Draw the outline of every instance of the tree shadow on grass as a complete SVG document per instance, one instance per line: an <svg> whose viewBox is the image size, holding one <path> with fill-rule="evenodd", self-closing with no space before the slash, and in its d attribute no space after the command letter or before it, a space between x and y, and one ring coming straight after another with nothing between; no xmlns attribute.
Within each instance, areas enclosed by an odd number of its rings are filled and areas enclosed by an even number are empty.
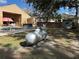
<svg viewBox="0 0 79 59"><path fill-rule="evenodd" d="M5 44L1 46L0 47L0 59L23 59L21 57L23 56L19 54L21 53L17 52L18 47L17 49L17 47L12 47L12 44L6 43L8 44Z"/></svg>
<svg viewBox="0 0 79 59"><path fill-rule="evenodd" d="M66 48L62 46L59 46L60 45L52 44L52 43L49 43L47 42L46 43L44 42L43 44L42 43L40 47L36 47L35 49L34 47L29 47L32 48L32 50L29 49L30 52L28 53L27 52L21 52L21 51L24 51L21 49L20 52L16 52L20 54L20 58L19 59L79 59L79 57L78 57L79 55L78 54L76 54L76 58L74 52L72 51L72 49ZM17 59L13 57L14 56L14 54L13 54L15 49L11 47L11 44L5 44L5 45L4 44L2 48L0 48L0 59ZM28 47L22 48L25 49L25 51L27 51ZM3 47L5 47L3 48ZM16 55L16 54L15 55ZM17 58L18 59L18 58Z"/></svg>
<svg viewBox="0 0 79 59"><path fill-rule="evenodd" d="M0 47L0 59L14 59L13 56L13 50L10 48L11 44L5 44L4 46Z"/></svg>
<svg viewBox="0 0 79 59"><path fill-rule="evenodd" d="M10 35L11 37L16 38L18 39L16 40L24 39L26 34L28 33L21 32L23 33L18 33Z"/></svg>
<svg viewBox="0 0 79 59"><path fill-rule="evenodd" d="M53 36L55 38L59 39L60 38L71 39L75 39L79 38L79 31L71 29L72 30L68 30L61 28L55 28L53 29L54 28L48 30L48 34L49 36Z"/></svg>
<svg viewBox="0 0 79 59"><path fill-rule="evenodd" d="M41 45L41 47L34 48L30 47L34 50L32 50L28 53L21 53L21 57L23 57L18 59L79 59L79 55L77 53L76 58L73 51L71 50L73 49L67 48L66 48L62 46L61 47L58 45L50 44L52 45L46 44L45 43ZM11 44L6 44L2 46L6 48L0 48L0 59L15 59L13 56L14 48L11 47ZM19 35L18 38L20 37ZM60 32L59 34L61 34ZM67 34L66 32L65 34ZM64 33L64 32L63 31L63 33ZM13 35L13 37L14 37L14 36ZM24 38L24 37L23 36L23 38ZM67 37L66 36L66 38L67 38ZM47 42L48 42L48 41L47 40ZM27 51L27 48L26 49ZM18 53L19 53L19 52L18 51Z"/></svg>
<svg viewBox="0 0 79 59"><path fill-rule="evenodd" d="M64 47L64 46L55 45L51 43L43 43L43 45L42 43L40 47L32 48L31 46L32 50L31 49L30 53L26 54L28 53L24 54L23 55L23 59L76 59L74 58L79 59L78 54L75 55L74 51L72 49ZM26 48L27 50L27 47Z"/></svg>
<svg viewBox="0 0 79 59"><path fill-rule="evenodd" d="M78 50L76 49L71 48L71 45L70 47L66 47L62 45L60 45L57 43L58 44L48 43L48 41L46 45L45 43L43 47L46 49L50 50L52 54L53 53L54 53L56 58L57 59L79 59L79 51L79 47L74 47L77 48L78 48Z"/></svg>
<svg viewBox="0 0 79 59"><path fill-rule="evenodd" d="M78 55L74 55L76 54L70 50L67 49L67 48L55 46L53 47L48 45L44 45L43 47L35 49L32 51L31 52L31 56L33 56L28 59L33 59L31 58L35 59L33 58L40 59L46 59L44 58L49 59L76 59L74 58L79 59Z"/></svg>
<svg viewBox="0 0 79 59"><path fill-rule="evenodd" d="M55 50L48 47L47 48L43 48L33 49L30 54L23 55L25 56L22 58L27 59L74 59L72 58L71 58L63 54L65 52L61 53Z"/></svg>
<svg viewBox="0 0 79 59"><path fill-rule="evenodd" d="M40 48L42 49L36 48L38 49L34 49L28 54L23 55L23 59L56 59L55 55L52 53L46 52L44 49Z"/></svg>

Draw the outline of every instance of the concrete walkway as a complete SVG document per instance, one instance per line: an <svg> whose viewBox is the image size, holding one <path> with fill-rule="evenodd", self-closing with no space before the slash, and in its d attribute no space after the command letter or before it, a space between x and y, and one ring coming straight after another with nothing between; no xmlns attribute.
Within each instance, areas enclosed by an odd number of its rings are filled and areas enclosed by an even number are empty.
<svg viewBox="0 0 79 59"><path fill-rule="evenodd" d="M36 29L18 29L16 30L7 30L9 31L5 30L1 30L0 32L0 36L2 36L14 34L22 32L27 32L35 30Z"/></svg>
<svg viewBox="0 0 79 59"><path fill-rule="evenodd" d="M0 36L4 36L9 34L8 33L0 33Z"/></svg>

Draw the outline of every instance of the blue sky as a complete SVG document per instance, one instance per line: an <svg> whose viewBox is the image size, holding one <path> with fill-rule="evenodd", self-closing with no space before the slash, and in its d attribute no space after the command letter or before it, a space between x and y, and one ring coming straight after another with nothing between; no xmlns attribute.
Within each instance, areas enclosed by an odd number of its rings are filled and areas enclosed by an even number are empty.
<svg viewBox="0 0 79 59"><path fill-rule="evenodd" d="M17 4L21 9L25 9L32 10L34 8L31 6L28 5L30 4L25 3L24 0L0 0L0 6L2 6L10 4ZM68 7L67 6L64 10L63 6L62 8L59 8L61 9L57 11L61 14L63 13L70 14L76 15L75 14L75 9L73 7L70 11Z"/></svg>
<svg viewBox="0 0 79 59"><path fill-rule="evenodd" d="M32 6L29 6L29 4L25 3L24 0L0 0L0 6L2 6L10 4L17 4L20 8L25 9L32 9Z"/></svg>
<svg viewBox="0 0 79 59"><path fill-rule="evenodd" d="M63 8L65 7L61 7L58 11L60 14L65 13L66 14L75 15L76 11L75 8L71 8L71 9L67 7Z"/></svg>

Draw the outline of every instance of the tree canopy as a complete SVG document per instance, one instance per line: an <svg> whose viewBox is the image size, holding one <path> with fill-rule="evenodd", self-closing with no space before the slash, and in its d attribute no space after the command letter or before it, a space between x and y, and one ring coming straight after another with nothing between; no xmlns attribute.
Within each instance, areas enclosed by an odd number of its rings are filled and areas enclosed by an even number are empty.
<svg viewBox="0 0 79 59"><path fill-rule="evenodd" d="M54 15L56 12L60 7L64 7L68 6L69 8L76 7L77 8L78 7L77 2L78 4L78 0L24 0L27 2L25 3L33 4L33 7L37 10L42 13L43 16L48 17L54 16ZM76 10L77 10L77 9L76 8Z"/></svg>

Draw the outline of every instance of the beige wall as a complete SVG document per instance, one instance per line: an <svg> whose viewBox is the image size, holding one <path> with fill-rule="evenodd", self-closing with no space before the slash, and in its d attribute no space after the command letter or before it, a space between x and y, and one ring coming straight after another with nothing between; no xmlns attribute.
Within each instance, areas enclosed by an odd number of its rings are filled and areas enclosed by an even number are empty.
<svg viewBox="0 0 79 59"><path fill-rule="evenodd" d="M0 10L0 26L4 25L3 24L2 18L3 16L3 14Z"/></svg>
<svg viewBox="0 0 79 59"><path fill-rule="evenodd" d="M30 24L34 25L33 26L34 28L37 24L37 22L35 18L36 17L32 17L28 19L27 18L27 23Z"/></svg>
<svg viewBox="0 0 79 59"><path fill-rule="evenodd" d="M21 14L21 25L24 25L22 24L27 23L27 18L28 18L32 17L30 16L18 7L17 8L16 4L11 4L13 5L4 6L0 7L0 10L7 12L18 14ZM2 17L2 13L0 13L0 20ZM0 21L1 23L1 19Z"/></svg>

